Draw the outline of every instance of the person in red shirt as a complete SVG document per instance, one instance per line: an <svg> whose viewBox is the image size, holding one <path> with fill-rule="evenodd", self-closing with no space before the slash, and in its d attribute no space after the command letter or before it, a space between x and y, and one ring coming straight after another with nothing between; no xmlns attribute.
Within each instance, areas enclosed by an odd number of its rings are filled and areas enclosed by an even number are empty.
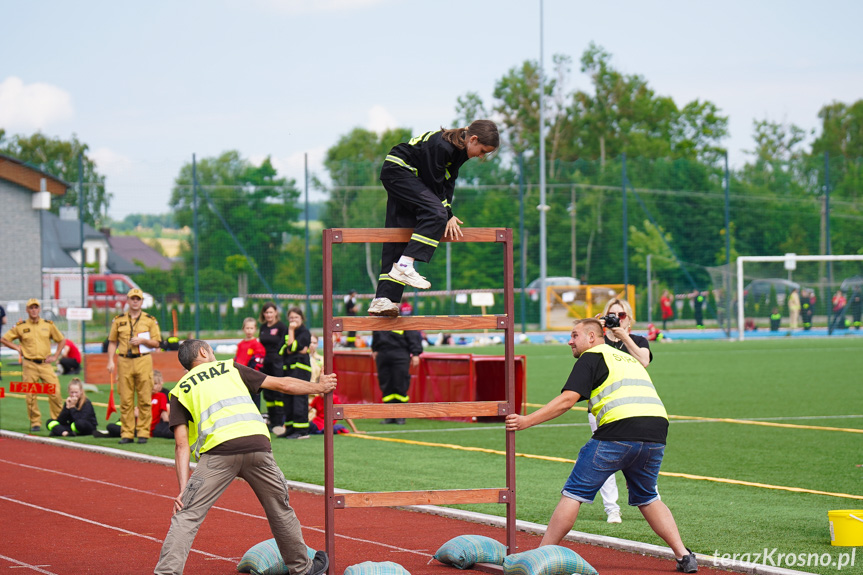
<svg viewBox="0 0 863 575"><path fill-rule="evenodd" d="M153 390L151 400L151 411L152 415L151 430L150 437L160 437L170 439L174 439L174 435L169 425L169 407L167 395L162 391L163 387L163 379L160 371L154 369L153 374Z"/></svg>
<svg viewBox="0 0 863 575"><path fill-rule="evenodd" d="M258 325L255 319L251 317L247 317L243 321L242 327L245 338L238 343L236 352L234 362L244 366L249 367L257 371L262 371L266 354L266 349L256 336L258 329ZM253 402L260 407L260 394L255 394L252 398Z"/></svg>
<svg viewBox="0 0 863 575"><path fill-rule="evenodd" d="M59 370L61 374L76 374L80 373L81 361L82 359L80 350L77 347L70 339L66 339L59 362Z"/></svg>
<svg viewBox="0 0 863 575"><path fill-rule="evenodd" d="M260 371L266 351L263 345L257 338L256 335L258 328L255 318L248 317L243 320L243 327L244 339L238 343L236 352L234 362L253 369Z"/></svg>
<svg viewBox="0 0 863 575"><path fill-rule="evenodd" d="M673 320L674 316L673 306L673 300L668 290L667 289L663 291L660 301L661 313L663 324L663 330L667 330L667 323L669 320Z"/></svg>

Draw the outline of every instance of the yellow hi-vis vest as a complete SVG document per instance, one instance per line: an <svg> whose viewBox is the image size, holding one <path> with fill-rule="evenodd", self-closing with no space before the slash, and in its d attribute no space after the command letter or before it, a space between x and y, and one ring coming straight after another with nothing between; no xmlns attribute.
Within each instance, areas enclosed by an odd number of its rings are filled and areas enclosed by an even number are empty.
<svg viewBox="0 0 863 575"><path fill-rule="evenodd" d="M242 379L238 370L229 361L220 361L200 364L187 373L170 392L192 415L194 424L189 427L189 437L190 449L195 460L199 459L201 453L205 452L220 444L233 439L259 434L269 438L270 434Z"/></svg>
<svg viewBox="0 0 863 575"><path fill-rule="evenodd" d="M622 419L636 417L660 417L668 419L664 406L656 391L646 370L637 359L606 344L601 344L584 352L602 354L609 371L609 377L592 391L588 403L588 409L596 417L598 427Z"/></svg>

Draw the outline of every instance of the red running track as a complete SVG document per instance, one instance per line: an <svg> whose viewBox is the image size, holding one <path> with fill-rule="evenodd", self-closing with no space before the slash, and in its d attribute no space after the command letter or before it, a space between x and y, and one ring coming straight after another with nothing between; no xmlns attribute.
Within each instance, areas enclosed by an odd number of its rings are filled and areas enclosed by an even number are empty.
<svg viewBox="0 0 863 575"><path fill-rule="evenodd" d="M38 573L62 575L99 574L152 574L170 519L172 500L178 491L174 467L137 461L63 446L0 437L0 514L2 529L0 540L0 570L15 569L15 573ZM441 545L453 537L465 534L486 535L505 542L505 529L423 513L385 508L337 510L336 573L341 575L348 566L365 561L391 561L401 564L413 575L462 573L430 558ZM184 572L189 575L235 575L237 561L250 546L272 537L262 510L250 488L239 480L227 490L201 526ZM568 542L564 545L575 550L602 574L643 575L674 572L674 561L589 545ZM303 526L306 543L313 548L324 548L324 497L294 490L290 499ZM520 532L516 541L520 550L535 548L541 538ZM699 572L722 573L730 572L702 568Z"/></svg>

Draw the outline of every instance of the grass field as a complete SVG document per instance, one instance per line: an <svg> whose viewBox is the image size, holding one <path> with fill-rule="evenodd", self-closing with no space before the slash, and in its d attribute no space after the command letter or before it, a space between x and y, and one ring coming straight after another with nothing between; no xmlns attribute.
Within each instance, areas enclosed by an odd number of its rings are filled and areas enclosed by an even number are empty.
<svg viewBox="0 0 863 575"><path fill-rule="evenodd" d="M838 338L731 342L677 342L653 347L655 359L648 369L672 419L659 487L662 498L673 511L686 545L701 553L756 553L775 548L781 553L838 553L844 549L830 547L827 510L863 508L863 454L859 448L863 432L863 338ZM357 421L363 435L336 437L336 485L341 488L363 491L438 488L500 487L504 485L504 434L502 424L475 424L411 419L406 426L394 430L375 421ZM517 459L518 518L546 524L579 449L590 435L584 410L578 408L557 420L516 434L517 452L535 457ZM516 352L527 356L529 409L534 410L558 394L574 362L567 345L517 345ZM625 506L626 491L622 477L618 476L624 523L607 525L601 502L583 507L575 529L662 545L635 509ZM276 456L288 478L323 485L322 437L300 442L273 441ZM0 402L3 429L27 431L24 399L8 396ZM171 441L155 440L144 446L132 445L131 450L172 458ZM503 506L477 505L466 508L494 514L504 514ZM73 439L117 447L116 440ZM89 394L94 402L105 403L107 393ZM14 378L7 373L16 366L4 366L4 382ZM499 347L474 351L501 354ZM101 422L106 409L96 406Z"/></svg>

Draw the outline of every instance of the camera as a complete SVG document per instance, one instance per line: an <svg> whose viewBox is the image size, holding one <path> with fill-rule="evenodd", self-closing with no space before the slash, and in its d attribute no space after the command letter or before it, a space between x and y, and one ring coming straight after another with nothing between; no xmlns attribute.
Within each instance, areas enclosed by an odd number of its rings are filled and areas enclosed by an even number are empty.
<svg viewBox="0 0 863 575"><path fill-rule="evenodd" d="M615 315L607 315L599 318L604 321L605 328L612 328L620 326L620 322L619 318Z"/></svg>

